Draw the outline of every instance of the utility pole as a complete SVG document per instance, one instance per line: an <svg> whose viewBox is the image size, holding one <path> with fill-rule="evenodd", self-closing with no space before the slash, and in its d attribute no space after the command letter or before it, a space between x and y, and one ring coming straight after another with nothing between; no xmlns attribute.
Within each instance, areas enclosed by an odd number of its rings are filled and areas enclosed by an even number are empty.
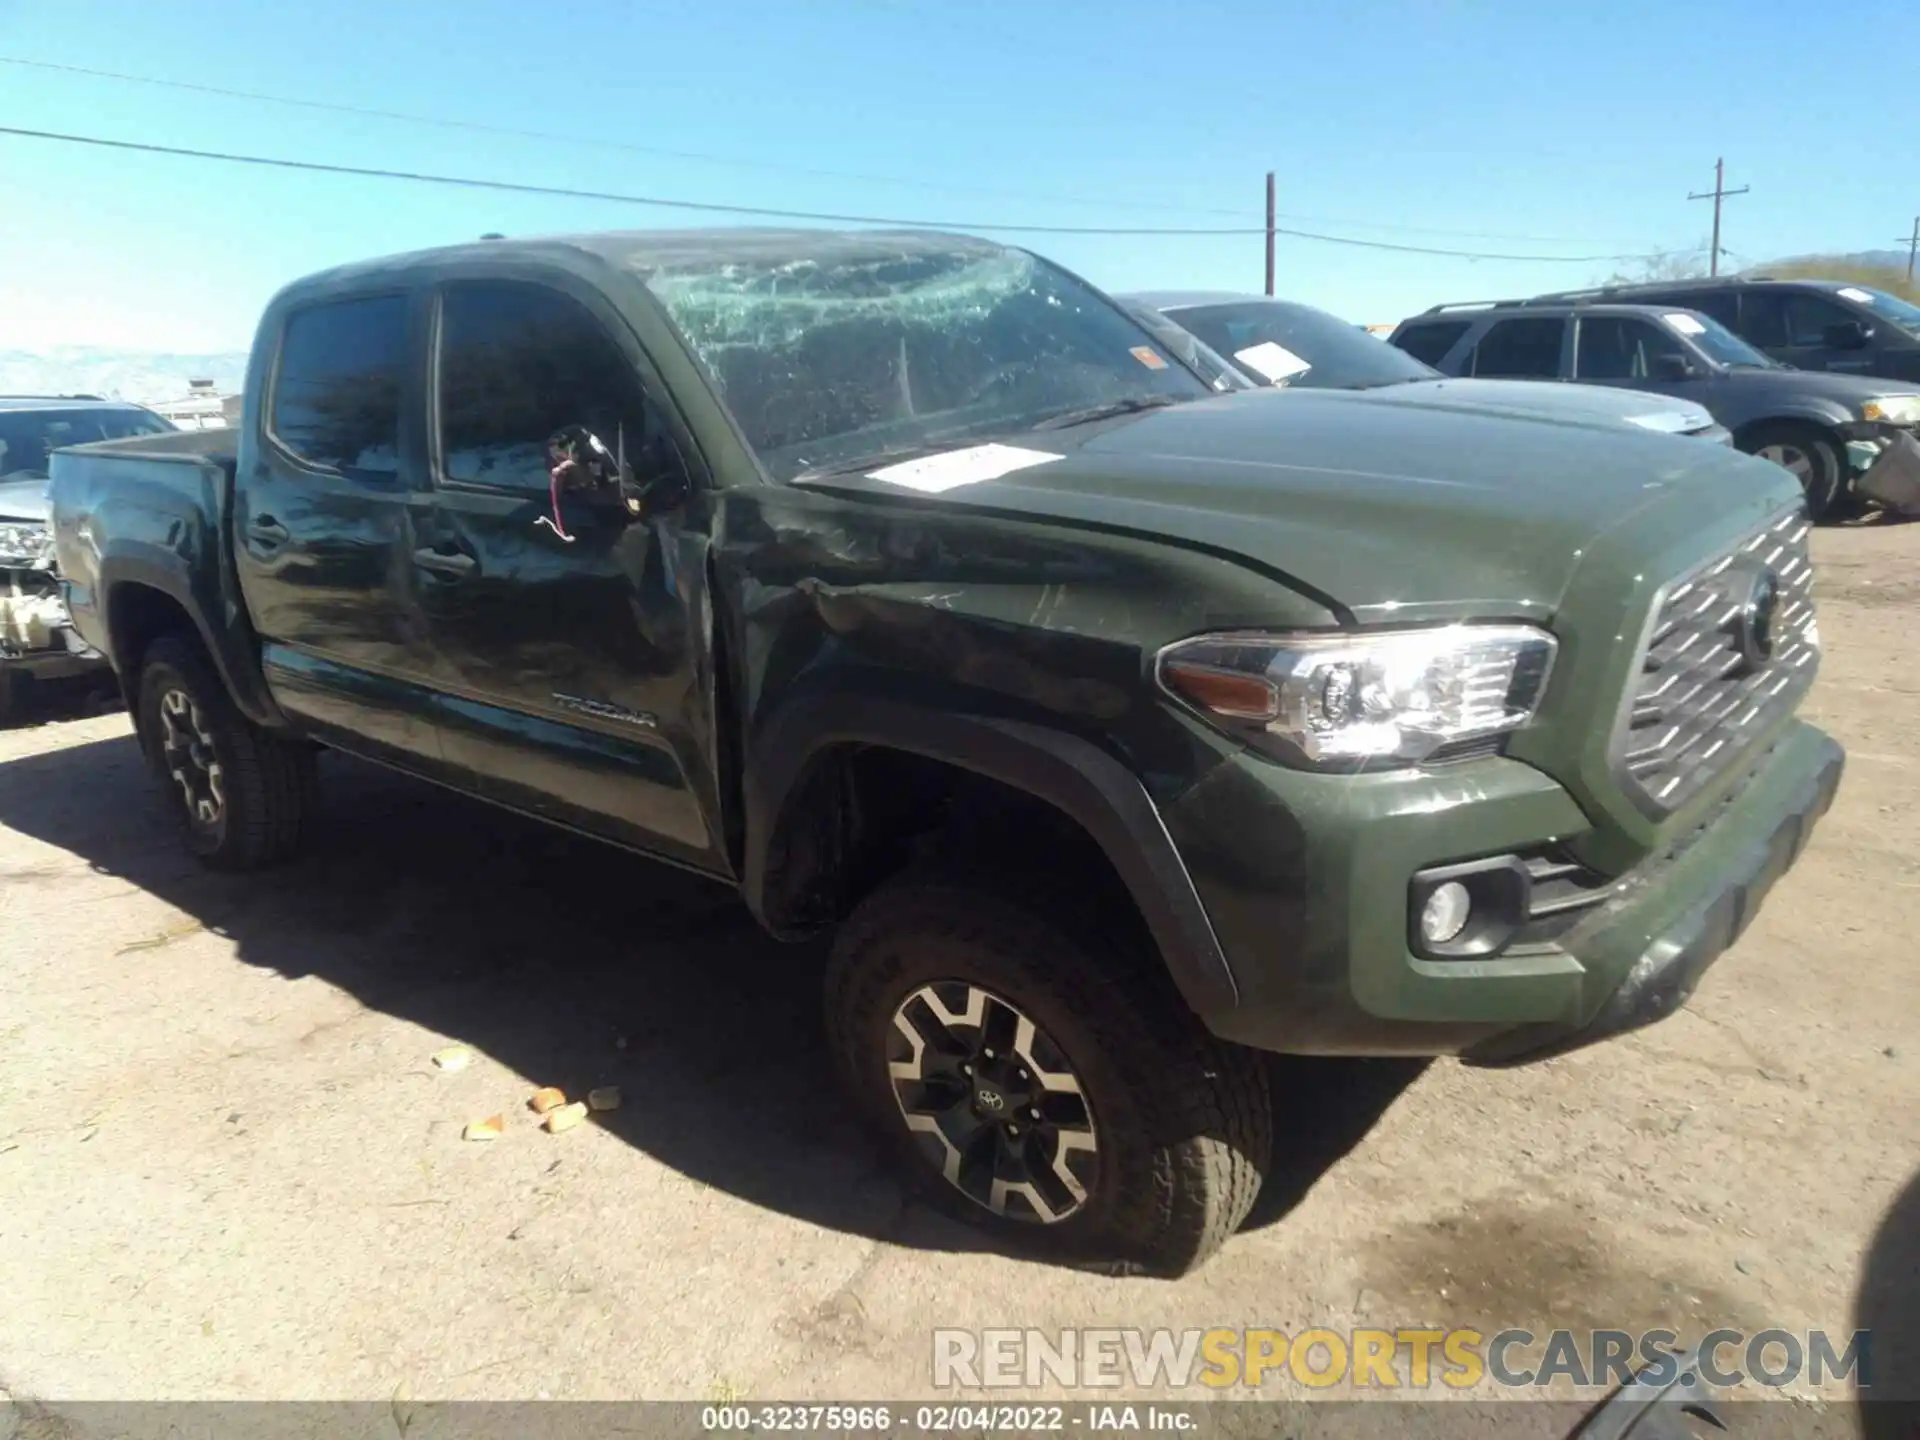
<svg viewBox="0 0 1920 1440"><path fill-rule="evenodd" d="M1909 258L1906 271L1906 280L1909 287L1914 286L1916 275L1916 259L1920 257L1920 216L1916 216L1912 234L1909 240Z"/></svg>
<svg viewBox="0 0 1920 1440"><path fill-rule="evenodd" d="M1714 203L1710 260L1710 275L1717 276L1721 249L1721 221L1723 200L1728 197L1747 193L1750 187L1744 186L1730 192L1724 185L1724 159L1716 159L1716 181L1714 191L1688 195L1689 200L1712 199Z"/></svg>
<svg viewBox="0 0 1920 1440"><path fill-rule="evenodd" d="M1267 294L1273 294L1273 171L1267 171Z"/></svg>

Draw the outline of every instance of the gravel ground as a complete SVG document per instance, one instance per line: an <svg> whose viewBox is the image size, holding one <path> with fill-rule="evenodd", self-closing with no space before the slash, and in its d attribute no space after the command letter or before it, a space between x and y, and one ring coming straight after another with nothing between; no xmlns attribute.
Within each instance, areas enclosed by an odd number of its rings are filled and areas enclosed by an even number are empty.
<svg viewBox="0 0 1920 1440"><path fill-rule="evenodd" d="M1816 536L1827 662L1809 710L1849 746L1849 779L1804 859L1684 1013L1636 1036L1517 1072L1382 1062L1276 1062L1283 1154L1254 1222L1203 1272L1177 1283L1107 1278L1009 1259L904 1198L850 1128L830 1082L816 1022L814 953L763 941L726 892L358 764L329 763L314 854L274 876L236 881L199 872L158 817L124 717L52 715L0 739L0 1386L51 1403L130 1398L886 1398L930 1395L932 1327L1466 1326L1879 1329L1881 1374L1897 1342L1920 1378L1914 1314L1920 1223L1920 1016L1909 937L1920 931L1920 646L1914 527L1866 526ZM624 1106L564 1136L537 1130L523 1102L543 1085L623 1087ZM462 1125L499 1111L510 1123L494 1144L463 1143ZM466 1070L437 1071L429 1057L454 1042L474 1052Z"/></svg>

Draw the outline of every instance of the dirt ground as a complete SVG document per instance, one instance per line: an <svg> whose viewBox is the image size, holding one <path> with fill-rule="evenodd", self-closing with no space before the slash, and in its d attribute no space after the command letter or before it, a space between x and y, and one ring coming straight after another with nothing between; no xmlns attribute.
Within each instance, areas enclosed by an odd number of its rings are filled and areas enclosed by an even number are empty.
<svg viewBox="0 0 1920 1440"><path fill-rule="evenodd" d="M1005 1258L904 1197L851 1128L830 1082L816 1019L813 954L764 942L725 892L356 763L330 762L313 856L269 878L230 880L198 871L157 813L124 716L55 714L0 735L0 1379L15 1398L923 1398L931 1394L932 1327L1472 1326L1880 1330L1880 1345L1911 1344L1920 1229L1920 1014L1912 937L1920 931L1920 527L1862 526L1816 536L1827 660L1809 711L1850 749L1848 780L1807 854L1686 1011L1650 1031L1529 1069L1481 1073L1452 1064L1279 1062L1280 1160L1254 1221L1209 1268L1179 1283L1107 1278ZM623 1086L623 1107L561 1137L535 1129L523 1101L542 1084ZM463 1143L463 1123L500 1112L510 1125L497 1143ZM455 1041L473 1049L471 1067L446 1074L429 1057Z"/></svg>

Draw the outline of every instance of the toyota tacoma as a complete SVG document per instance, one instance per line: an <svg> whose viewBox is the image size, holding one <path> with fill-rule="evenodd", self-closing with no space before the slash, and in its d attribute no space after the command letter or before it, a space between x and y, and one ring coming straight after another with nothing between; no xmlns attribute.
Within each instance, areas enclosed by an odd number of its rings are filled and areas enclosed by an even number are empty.
<svg viewBox="0 0 1920 1440"><path fill-rule="evenodd" d="M291 284L262 315L239 429L69 448L52 459L57 555L76 625L115 665L138 736L192 850L212 866L258 868L296 853L321 746L357 754L732 884L774 937L833 936L823 987L826 1030L851 1100L940 1204L1050 1250L1174 1274L1201 1263L1248 1214L1277 1141L1262 1051L1531 1061L1668 1015L1746 927L1835 794L1842 751L1795 714L1820 659L1802 491L1787 471L1728 449L1624 426L1374 403L1358 392L1218 393L1096 288L1034 254L958 235L737 230L496 241L353 265Z"/></svg>

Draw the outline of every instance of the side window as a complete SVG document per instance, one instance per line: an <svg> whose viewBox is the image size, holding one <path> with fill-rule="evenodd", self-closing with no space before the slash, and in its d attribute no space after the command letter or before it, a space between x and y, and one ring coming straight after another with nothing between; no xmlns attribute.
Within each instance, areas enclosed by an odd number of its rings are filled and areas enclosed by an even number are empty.
<svg viewBox="0 0 1920 1440"><path fill-rule="evenodd" d="M1470 327L1471 321L1460 320L1406 326L1392 343L1419 361L1437 368L1446 354Z"/></svg>
<svg viewBox="0 0 1920 1440"><path fill-rule="evenodd" d="M1652 323L1635 317L1583 317L1579 323L1576 363L1577 378L1600 380L1648 379L1653 373L1655 357L1664 354L1686 355L1679 341Z"/></svg>
<svg viewBox="0 0 1920 1440"><path fill-rule="evenodd" d="M1795 346L1824 346L1827 327L1855 321L1858 317L1834 302L1809 291L1792 291L1784 295L1788 344Z"/></svg>
<svg viewBox="0 0 1920 1440"><path fill-rule="evenodd" d="M1565 320L1560 318L1528 317L1499 320L1480 338L1466 373L1483 377L1508 378L1557 378L1560 373L1561 351Z"/></svg>
<svg viewBox="0 0 1920 1440"><path fill-rule="evenodd" d="M1789 343L1784 293L1777 291L1749 291L1741 297L1741 323L1738 332L1752 344L1763 349L1783 348Z"/></svg>
<svg viewBox="0 0 1920 1440"><path fill-rule="evenodd" d="M1739 317L1739 298L1737 292L1723 288L1716 290L1703 290L1673 297L1672 302L1681 308L1690 309L1706 315L1738 333Z"/></svg>
<svg viewBox="0 0 1920 1440"><path fill-rule="evenodd" d="M452 283L444 290L440 326L439 394L442 471L451 480L497 487L546 491L549 481L546 441L559 429L583 425L613 447L623 438L633 462L640 463L642 446L660 435L648 432L648 405L632 363L601 324L582 306L559 292L534 284L509 282Z"/></svg>
<svg viewBox="0 0 1920 1440"><path fill-rule="evenodd" d="M292 312L284 329L270 412L272 434L287 448L307 463L380 477L397 473L400 400L407 356L407 301L404 296L386 295L318 304Z"/></svg>

